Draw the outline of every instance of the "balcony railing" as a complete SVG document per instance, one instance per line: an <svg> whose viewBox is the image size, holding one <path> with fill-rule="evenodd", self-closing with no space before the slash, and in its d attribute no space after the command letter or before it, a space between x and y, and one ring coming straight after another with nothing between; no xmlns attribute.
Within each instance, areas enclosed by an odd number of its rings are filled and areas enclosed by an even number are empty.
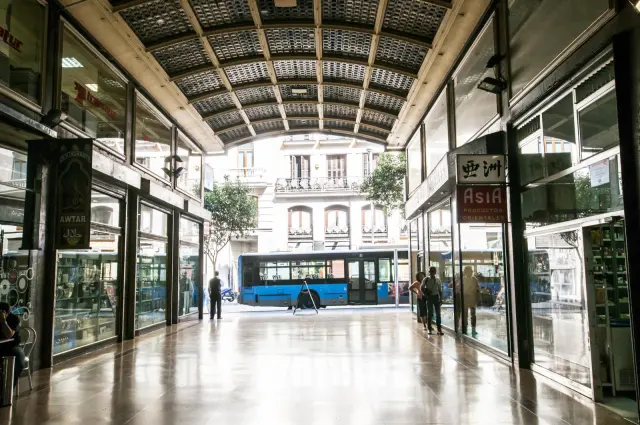
<svg viewBox="0 0 640 425"><path fill-rule="evenodd" d="M344 225L346 226L331 226L325 227L325 237L328 238L348 238L349 236L349 226Z"/></svg>
<svg viewBox="0 0 640 425"><path fill-rule="evenodd" d="M313 239L313 229L310 227L289 227L289 239L302 239L306 240L309 239Z"/></svg>
<svg viewBox="0 0 640 425"><path fill-rule="evenodd" d="M261 183L266 182L265 177L266 171L262 168L234 168L230 169L219 169L214 170L215 180L221 183L227 176L231 181L238 180L247 183Z"/></svg>
<svg viewBox="0 0 640 425"><path fill-rule="evenodd" d="M310 192L336 192L340 191L355 192L359 192L363 180L362 177L347 177L337 178L320 177L316 178L279 178L276 182L275 191L279 193Z"/></svg>

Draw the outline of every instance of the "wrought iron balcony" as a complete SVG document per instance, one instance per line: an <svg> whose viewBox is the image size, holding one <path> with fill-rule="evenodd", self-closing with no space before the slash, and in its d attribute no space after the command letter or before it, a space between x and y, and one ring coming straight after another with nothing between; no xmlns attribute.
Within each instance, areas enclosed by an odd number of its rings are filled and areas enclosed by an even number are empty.
<svg viewBox="0 0 640 425"><path fill-rule="evenodd" d="M288 230L290 240L296 239L300 239L309 240L313 239L313 231L312 227L289 227L289 232Z"/></svg>
<svg viewBox="0 0 640 425"><path fill-rule="evenodd" d="M275 191L278 193L315 192L359 192L363 179L362 177L346 177L338 178L318 177L316 178L280 178L276 180Z"/></svg>
<svg viewBox="0 0 640 425"><path fill-rule="evenodd" d="M229 169L214 169L215 182L223 182L227 176L232 181L238 180L247 184L266 184L266 171L262 168L233 168Z"/></svg>
<svg viewBox="0 0 640 425"><path fill-rule="evenodd" d="M363 225L362 228L363 236L367 235L371 235L372 233L377 236L377 235L384 234L386 235L388 230L386 225L374 225L373 228L369 225Z"/></svg>
<svg viewBox="0 0 640 425"><path fill-rule="evenodd" d="M348 238L349 236L349 226L345 225L343 226L329 226L325 227L325 237L328 238Z"/></svg>

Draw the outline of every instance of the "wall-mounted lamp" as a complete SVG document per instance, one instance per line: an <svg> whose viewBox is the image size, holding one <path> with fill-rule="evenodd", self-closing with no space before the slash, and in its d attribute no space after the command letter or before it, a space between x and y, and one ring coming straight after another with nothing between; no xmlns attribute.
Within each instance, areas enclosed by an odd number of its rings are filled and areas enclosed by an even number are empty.
<svg viewBox="0 0 640 425"><path fill-rule="evenodd" d="M50 128L54 128L67 118L67 115L59 109L52 109L40 120L40 124Z"/></svg>
<svg viewBox="0 0 640 425"><path fill-rule="evenodd" d="M486 77L478 84L477 88L481 90L495 94L500 94L507 89L507 82L500 78Z"/></svg>

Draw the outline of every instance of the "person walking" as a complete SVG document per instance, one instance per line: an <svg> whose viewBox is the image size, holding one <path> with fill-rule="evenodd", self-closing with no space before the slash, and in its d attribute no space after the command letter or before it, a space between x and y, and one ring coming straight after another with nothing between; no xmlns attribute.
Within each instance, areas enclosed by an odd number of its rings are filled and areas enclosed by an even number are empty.
<svg viewBox="0 0 640 425"><path fill-rule="evenodd" d="M210 280L209 285L210 307L210 319L212 320L217 313L217 319L221 319L221 282L219 278L219 273L220 272L216 271L214 277Z"/></svg>
<svg viewBox="0 0 640 425"><path fill-rule="evenodd" d="M477 337L476 324L477 319L476 316L476 308L479 301L480 289L480 285L478 279L473 274L473 268L470 266L465 266L463 273L463 308L462 323L463 329L466 329L468 325L468 317L470 311L471 320L472 336Z"/></svg>
<svg viewBox="0 0 640 425"><path fill-rule="evenodd" d="M417 311L419 319L422 322L424 330L427 330L427 310L426 299L423 295L421 288L421 283L425 276L424 272L418 272L415 277L416 280L413 282L409 288L409 290L415 294L417 299Z"/></svg>
<svg viewBox="0 0 640 425"><path fill-rule="evenodd" d="M427 309L428 329L429 334L433 334L432 320L435 311L437 329L439 335L443 335L441 324L441 307L443 296L442 284L440 280L436 275L437 268L433 267L430 267L429 272L429 276L423 279L421 286L421 290L424 298L426 298Z"/></svg>

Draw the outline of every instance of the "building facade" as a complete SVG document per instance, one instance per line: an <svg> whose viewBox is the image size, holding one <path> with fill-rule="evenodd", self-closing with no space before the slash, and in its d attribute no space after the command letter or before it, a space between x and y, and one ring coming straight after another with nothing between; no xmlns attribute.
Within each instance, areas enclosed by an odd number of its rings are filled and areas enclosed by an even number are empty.
<svg viewBox="0 0 640 425"><path fill-rule="evenodd" d="M232 286L237 280L237 258L241 253L255 252L266 253L270 252L351 250L397 246L406 246L408 238L407 226L399 213L388 215L379 207L366 200L360 192L360 186L366 176L374 170L380 154L384 152L384 146L345 137L310 134L302 136L292 136L273 138L229 149L224 155L207 156L206 163L211 167L215 181L220 184L227 179L238 180L250 187L258 203L258 227L242 240L234 239L219 257L217 267L223 279L227 279Z"/></svg>
<svg viewBox="0 0 640 425"><path fill-rule="evenodd" d="M538 1L499 2L490 7L442 85L407 146L407 191L406 216L410 223L411 272L436 267L445 288L443 324L496 355L555 380L595 400L628 403L635 415L638 377L638 315L640 298L633 282L637 279L636 250L638 203L637 128L639 60L638 50L640 14L629 2ZM491 181L481 186L466 185L461 168L475 157L484 162L484 171L499 163L506 175L502 183ZM504 216L469 214L478 210L503 212ZM497 191L497 198L482 197L489 190ZM469 203L465 190L478 196Z"/></svg>

